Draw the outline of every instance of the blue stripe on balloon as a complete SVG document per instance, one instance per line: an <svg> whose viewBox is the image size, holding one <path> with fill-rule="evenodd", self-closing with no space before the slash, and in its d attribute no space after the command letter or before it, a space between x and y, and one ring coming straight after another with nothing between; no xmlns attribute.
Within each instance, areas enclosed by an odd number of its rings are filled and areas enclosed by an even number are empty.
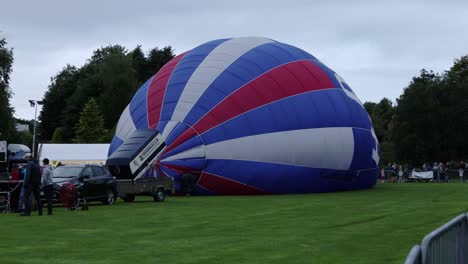
<svg viewBox="0 0 468 264"><path fill-rule="evenodd" d="M229 39L219 39L204 44L197 47L189 52L179 61L172 74L168 82L164 97L161 113L161 117L160 121L166 121L170 120L174 111L178 101L187 82L200 64L215 48ZM157 128L159 131L163 131L164 125L160 122Z"/></svg>
<svg viewBox="0 0 468 264"><path fill-rule="evenodd" d="M165 141L166 145L168 146L179 136L185 131L189 128L188 126L182 123L177 123L177 124L172 131L168 136L166 140Z"/></svg>
<svg viewBox="0 0 468 264"><path fill-rule="evenodd" d="M375 183L375 170L371 170L359 173L353 171L335 170L294 166L290 165L238 160L207 160L205 171L235 181L267 191L275 194L292 193L325 192L345 190L349 190L372 187Z"/></svg>
<svg viewBox="0 0 468 264"><path fill-rule="evenodd" d="M165 154L160 158L161 160L167 157L169 157L181 152L194 148L198 146L203 145L203 141L202 143L200 136L196 136L184 142L180 145L170 151Z"/></svg>
<svg viewBox="0 0 468 264"><path fill-rule="evenodd" d="M206 90L201 96L197 103L188 114L184 122L190 125L194 124L215 106L229 95L244 85L250 82L265 73L275 68L284 64L299 60L311 60L316 63L320 63L315 57L295 47L285 44L277 42L271 42L254 48L244 54L234 62L210 84Z"/></svg>
<svg viewBox="0 0 468 264"><path fill-rule="evenodd" d="M180 173L177 172L165 167L161 166L157 167L164 172L167 176L172 177L180 177Z"/></svg>
<svg viewBox="0 0 468 264"><path fill-rule="evenodd" d="M147 93L150 83L154 76L153 76L142 85L136 93L130 103L129 110L132 120L135 125L136 129L148 128L147 104Z"/></svg>
<svg viewBox="0 0 468 264"><path fill-rule="evenodd" d="M112 155L113 152L115 152L115 150L123 144L123 140L122 140L116 136L114 136L110 144L108 152L108 157Z"/></svg>
<svg viewBox="0 0 468 264"><path fill-rule="evenodd" d="M372 158L373 149L376 148L376 143L370 131L366 129L353 128L354 146L354 153L351 165L349 170L361 170L371 168L375 168L379 166L374 163L376 162Z"/></svg>
<svg viewBox="0 0 468 264"><path fill-rule="evenodd" d="M202 134L201 136L205 144L210 144L235 138L268 133L302 129L330 127L355 127L367 129L371 129L371 124L367 113L363 107L355 101L348 97L342 89L326 89L301 94L282 99L242 114Z"/></svg>

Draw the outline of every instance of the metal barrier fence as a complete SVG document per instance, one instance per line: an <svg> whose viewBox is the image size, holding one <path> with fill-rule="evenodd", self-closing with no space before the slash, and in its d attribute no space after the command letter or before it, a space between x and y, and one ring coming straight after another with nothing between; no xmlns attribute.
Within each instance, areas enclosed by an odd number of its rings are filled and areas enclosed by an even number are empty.
<svg viewBox="0 0 468 264"><path fill-rule="evenodd" d="M421 247L418 245L414 245L407 257L405 261L405 264L421 264L422 262Z"/></svg>
<svg viewBox="0 0 468 264"><path fill-rule="evenodd" d="M468 181L468 170L464 170L464 177L460 178L458 169L449 169L447 172L447 179L450 181ZM388 170L384 169L385 175L384 180L390 180L393 173L394 177L398 177L398 171L394 172L393 170ZM411 170L406 170L408 171L404 171L404 176L402 177L406 180L408 180L408 176L411 175ZM434 181L437 180L437 174L434 174ZM382 178L379 171L379 179L383 179Z"/></svg>
<svg viewBox="0 0 468 264"><path fill-rule="evenodd" d="M466 213L458 216L429 234L422 240L421 246L417 245L412 248L406 259L405 264L447 264L468 263L468 216Z"/></svg>

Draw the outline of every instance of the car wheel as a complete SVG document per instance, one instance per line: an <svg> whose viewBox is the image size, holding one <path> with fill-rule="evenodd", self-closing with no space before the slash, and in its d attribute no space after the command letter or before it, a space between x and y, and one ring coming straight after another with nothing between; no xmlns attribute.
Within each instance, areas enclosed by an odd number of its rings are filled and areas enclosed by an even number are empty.
<svg viewBox="0 0 468 264"><path fill-rule="evenodd" d="M155 194L153 196L153 200L156 202L163 202L165 200L166 196L166 195L165 191L161 188L159 188Z"/></svg>
<svg viewBox="0 0 468 264"><path fill-rule="evenodd" d="M125 202L133 202L135 199L135 194L123 194L119 197Z"/></svg>
<svg viewBox="0 0 468 264"><path fill-rule="evenodd" d="M106 197L104 201L102 202L107 205L111 205L115 203L115 193L111 190L107 190L106 193Z"/></svg>

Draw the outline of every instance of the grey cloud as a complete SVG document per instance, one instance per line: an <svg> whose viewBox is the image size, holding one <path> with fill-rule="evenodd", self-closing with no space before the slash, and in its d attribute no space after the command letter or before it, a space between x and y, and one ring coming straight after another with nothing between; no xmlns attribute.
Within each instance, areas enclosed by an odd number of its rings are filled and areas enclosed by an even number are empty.
<svg viewBox="0 0 468 264"><path fill-rule="evenodd" d="M376 101L385 96L394 100L422 68L440 71L448 69L455 58L467 54L468 35L464 34L468 25L468 2L460 0L446 1L310 1L306 0L294 1L188 1L94 1L88 0L71 2L54 0L50 1L32 1L26 5L13 0L1 6L5 11L0 20L0 32L15 49L15 62L11 85L14 92L13 104L19 117L31 118L31 110L26 102L29 97L41 98L49 83L50 78L68 63L81 66L94 49L105 45L119 43L130 49L140 44L146 49L171 45L178 54L207 41L218 38L260 35L297 46L311 53L337 72L351 85L362 101Z"/></svg>

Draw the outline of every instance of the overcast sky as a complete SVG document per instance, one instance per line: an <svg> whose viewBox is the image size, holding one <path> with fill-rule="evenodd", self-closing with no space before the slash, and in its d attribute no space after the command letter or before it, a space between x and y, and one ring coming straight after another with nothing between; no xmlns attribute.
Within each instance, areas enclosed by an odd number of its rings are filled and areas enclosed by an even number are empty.
<svg viewBox="0 0 468 264"><path fill-rule="evenodd" d="M9 47L14 47L14 62L10 85L14 93L12 103L18 118L34 119L34 109L29 106L28 99L42 99L52 77L67 64L82 66L96 48L110 44L121 44L131 50L140 43L145 51L155 47L172 46L177 54L214 39L245 36L263 36L302 48L316 57L343 77L362 101L378 101L384 97L395 100L412 79L423 68L441 72L450 68L454 59L468 54L468 0L422 1L401 0L385 1L318 1L306 0L296 1L256 0L216 1L189 0L185 1L103 1L91 0L69 1L58 0L50 1L12 1L0 0L0 37L6 37Z"/></svg>

